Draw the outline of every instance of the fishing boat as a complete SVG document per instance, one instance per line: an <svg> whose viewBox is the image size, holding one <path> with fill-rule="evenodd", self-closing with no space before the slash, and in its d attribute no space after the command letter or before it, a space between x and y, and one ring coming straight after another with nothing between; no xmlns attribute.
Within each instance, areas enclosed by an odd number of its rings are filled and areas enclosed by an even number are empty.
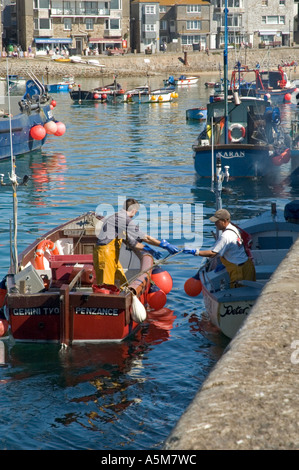
<svg viewBox="0 0 299 470"><path fill-rule="evenodd" d="M102 222L93 212L88 212L53 229L33 242L18 258L17 264L13 263L6 278L6 288L5 315L10 325L10 331L15 341L32 342L56 342L67 345L83 342L122 341L134 332L140 325L142 319L136 317L136 301L144 314L151 283L151 273L154 263L151 255L127 249L124 243L121 248L120 261L125 271L128 282L126 286L106 285L97 285L93 265L93 248L96 242L98 232Z"/></svg>
<svg viewBox="0 0 299 470"><path fill-rule="evenodd" d="M32 79L28 80L26 84L26 90L24 96L3 96L3 101L0 112L0 160L11 157L10 135L12 139L13 149L16 156L40 149L47 139L47 134L43 126L50 121L54 121L51 103L52 99L47 93L44 86L37 78L32 76Z"/></svg>
<svg viewBox="0 0 299 470"><path fill-rule="evenodd" d="M51 93L68 92L73 89L73 88L75 84L74 77L72 76L67 76L62 78L61 82L56 83L52 84L48 84L47 83L46 88L49 93Z"/></svg>
<svg viewBox="0 0 299 470"><path fill-rule="evenodd" d="M150 89L144 93L132 94L130 98L132 103L164 103L173 101L174 99L178 97L178 94L170 88L170 89L166 87L154 90Z"/></svg>
<svg viewBox="0 0 299 470"><path fill-rule="evenodd" d="M231 178L258 178L278 174L280 166L290 161L290 138L284 131L280 122L280 111L278 107L272 107L269 101L252 96L238 96L230 94L226 100L223 95L210 97L210 101L207 105L207 126L199 135L192 147L193 151L195 169L200 177L211 177L211 164L215 167L217 156L221 157L223 166L229 165ZM211 153L216 156L211 163Z"/></svg>
<svg viewBox="0 0 299 470"><path fill-rule="evenodd" d="M238 63L232 72L231 83L230 85L233 90L239 89L239 93L243 95L250 95L264 98L265 97L272 100L277 104L280 104L290 102L293 94L298 90L295 82L289 80L287 73L284 71L282 66L278 65L277 70L261 70L260 67L254 69L250 69L246 66L242 66Z"/></svg>
<svg viewBox="0 0 299 470"><path fill-rule="evenodd" d="M285 206L284 210L278 210L273 202L271 209L256 217L241 224L241 235L244 241L244 232L250 235L250 249L256 272L256 281L238 281L238 288L231 288L228 273L218 257L207 261L205 265L199 270L197 277L201 283L205 307L211 321L221 332L232 339L243 324L266 283L267 283L278 266L285 257L293 244L299 236L299 201L292 201Z"/></svg>
<svg viewBox="0 0 299 470"><path fill-rule="evenodd" d="M207 115L207 107L205 106L200 106L198 107L191 108L187 110L186 111L186 119L189 120L197 120L201 122L202 122L206 121Z"/></svg>
<svg viewBox="0 0 299 470"><path fill-rule="evenodd" d="M84 103L105 102L107 101L107 96L111 94L118 94L123 95L124 91L119 83L118 84L115 79L114 82L110 84L103 86L96 87L91 90L82 90L79 84L77 90L73 89L70 91L70 96L73 101L80 104Z"/></svg>
<svg viewBox="0 0 299 470"><path fill-rule="evenodd" d="M165 86L172 85L177 86L188 85L192 85L197 83L199 79L199 77L182 75L178 78L174 78L173 76L169 76L169 78L163 81Z"/></svg>

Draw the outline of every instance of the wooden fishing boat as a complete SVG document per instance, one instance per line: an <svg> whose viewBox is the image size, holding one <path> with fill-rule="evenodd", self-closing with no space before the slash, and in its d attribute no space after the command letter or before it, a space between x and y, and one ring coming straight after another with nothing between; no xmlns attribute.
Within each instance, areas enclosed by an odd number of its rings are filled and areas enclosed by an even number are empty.
<svg viewBox="0 0 299 470"><path fill-rule="evenodd" d="M246 319L263 288L286 255L293 244L299 236L299 201L293 201L285 205L284 210L277 210L273 203L271 210L241 224L241 229L245 230L250 236L250 249L256 271L256 281L239 281L239 288L230 288L229 275L218 257L207 261L205 265L199 270L197 277L202 286L202 292L206 310L212 323L224 334L232 339Z"/></svg>
<svg viewBox="0 0 299 470"><path fill-rule="evenodd" d="M121 250L120 259L128 280L128 286L96 285L95 275L93 267L93 250L101 221L90 211L53 229L33 242L19 257L17 269L12 266L6 279L6 293L5 313L10 325L11 334L16 341L35 342L56 342L67 345L82 342L122 341L133 333L140 325L134 314L134 303L138 298L139 306L145 306L150 287L151 271L154 265L152 256L143 252L137 252L126 249L124 243Z"/></svg>
<svg viewBox="0 0 299 470"><path fill-rule="evenodd" d="M121 87L121 85L115 81L113 83L103 86L97 87L91 90L82 90L79 84L77 90L73 89L70 91L70 96L73 101L80 104L84 103L105 102L107 101L107 95L123 95L124 91Z"/></svg>
<svg viewBox="0 0 299 470"><path fill-rule="evenodd" d="M28 153L41 148L45 142L47 137L46 132L38 133L36 131L50 121L54 121L51 103L52 99L47 93L41 82L35 77L27 81L25 96L6 96L2 98L4 102L1 106L0 119L0 160L10 158L11 154L11 148L10 135L11 135L14 154L16 156Z"/></svg>

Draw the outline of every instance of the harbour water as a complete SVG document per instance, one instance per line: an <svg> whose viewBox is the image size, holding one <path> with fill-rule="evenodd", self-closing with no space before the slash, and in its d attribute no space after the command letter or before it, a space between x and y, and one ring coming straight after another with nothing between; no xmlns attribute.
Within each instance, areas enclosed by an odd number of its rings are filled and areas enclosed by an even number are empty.
<svg viewBox="0 0 299 470"><path fill-rule="evenodd" d="M217 332L206 319L202 297L189 298L184 291L184 282L195 274L202 260L186 255L180 254L168 261L166 267L173 279L173 288L168 298L164 317L150 318L133 338L120 344L108 344L76 346L62 353L58 345L15 344L12 340L0 342L2 362L0 369L1 402L0 437L0 450L144 450L159 449L223 352L229 341ZM67 130L63 137L50 136L43 151L17 158L16 174L21 178L26 174L30 176L29 184L18 188L18 229L19 253L38 236L62 222L105 203L117 208L118 198L135 197L150 212L150 207L164 204L168 207L176 203L182 212L184 207L201 207L203 212L203 247L209 247L212 242L212 224L207 220L215 208L215 196L211 191L211 182L197 178L194 170L191 146L199 132L199 123L186 123L185 112L188 108L206 104L210 91L205 88L203 78L198 84L178 90L179 98L173 103L132 105L117 104L74 105L67 93L56 95L55 118L65 123ZM282 208L287 200L298 198L298 187L287 178L291 167L285 166L280 182L230 181L224 187L223 206L230 210L236 223L268 208L273 200ZM10 256L10 221L12 217L12 194L10 186L2 186L0 190L1 210L0 274L2 278L7 272ZM297 106L293 103L280 107L286 128ZM144 84L144 79L121 79L123 89ZM11 162L1 162L1 171L7 183ZM81 82L82 87L92 87L99 82L87 80ZM152 86L160 87L164 77L154 77ZM180 239L174 241L183 249ZM176 229L181 220L173 222Z"/></svg>

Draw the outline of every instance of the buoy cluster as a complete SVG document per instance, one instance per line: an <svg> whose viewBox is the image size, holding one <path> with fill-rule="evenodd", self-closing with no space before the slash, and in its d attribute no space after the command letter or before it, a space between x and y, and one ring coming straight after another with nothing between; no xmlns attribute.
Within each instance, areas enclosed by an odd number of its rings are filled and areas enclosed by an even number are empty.
<svg viewBox="0 0 299 470"><path fill-rule="evenodd" d="M163 308L166 303L167 299L167 295L172 289L173 285L173 281L171 275L167 271L160 267L155 267L152 272L151 279L153 283L151 286L147 296L147 302L150 308L157 311Z"/></svg>
<svg viewBox="0 0 299 470"><path fill-rule="evenodd" d="M66 129L66 128L65 124L59 121L49 121L44 124L45 125L38 124L34 126L30 129L30 136L35 140L43 140L47 134L51 134L57 136L61 136L65 133ZM52 100L50 106L52 110L56 105L56 101Z"/></svg>

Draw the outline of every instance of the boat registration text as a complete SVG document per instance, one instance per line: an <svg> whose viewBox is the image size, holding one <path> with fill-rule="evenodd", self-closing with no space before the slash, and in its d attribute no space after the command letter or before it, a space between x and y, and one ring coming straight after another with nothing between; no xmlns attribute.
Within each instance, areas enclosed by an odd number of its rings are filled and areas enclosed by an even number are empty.
<svg viewBox="0 0 299 470"><path fill-rule="evenodd" d="M51 315L60 315L60 307L35 307L33 308L14 308L12 312L13 316L30 316ZM80 315L89 315L112 316L118 316L120 311L116 308L98 308L76 307L75 314Z"/></svg>
<svg viewBox="0 0 299 470"><path fill-rule="evenodd" d="M238 158L244 158L245 156L245 152L241 151L240 152L236 151L231 151L227 152L217 152L216 157L220 157L225 159Z"/></svg>

